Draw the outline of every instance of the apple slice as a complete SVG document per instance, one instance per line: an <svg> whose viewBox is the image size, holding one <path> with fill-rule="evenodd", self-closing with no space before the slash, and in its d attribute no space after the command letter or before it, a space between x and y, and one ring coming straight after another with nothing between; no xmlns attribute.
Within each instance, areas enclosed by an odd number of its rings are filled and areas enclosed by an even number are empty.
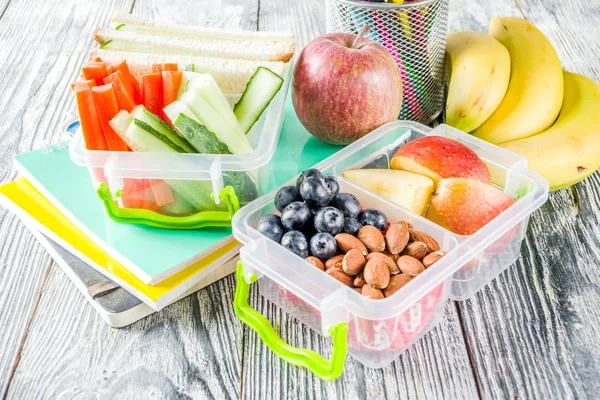
<svg viewBox="0 0 600 400"><path fill-rule="evenodd" d="M475 180L462 178L449 178L439 182L433 194L427 211L426 218L455 233L463 235L471 235L515 203L515 200L500 190L490 185Z"/></svg>
<svg viewBox="0 0 600 400"><path fill-rule="evenodd" d="M437 136L425 136L410 142L399 149L390 161L391 169L403 170L425 175L433 180L436 184L443 179L457 177L474 179L487 184L491 182L489 170L485 164L472 149L453 139Z"/></svg>
<svg viewBox="0 0 600 400"><path fill-rule="evenodd" d="M429 202L430 196L433 190L433 181L427 177L417 174L411 172L387 169L357 169L345 171L343 175L345 178L367 189L422 216Z"/></svg>

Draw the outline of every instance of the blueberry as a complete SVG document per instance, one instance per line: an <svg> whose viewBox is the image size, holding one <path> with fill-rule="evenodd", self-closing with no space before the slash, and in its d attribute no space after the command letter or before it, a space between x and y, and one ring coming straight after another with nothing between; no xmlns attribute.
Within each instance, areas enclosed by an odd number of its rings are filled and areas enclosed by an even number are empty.
<svg viewBox="0 0 600 400"><path fill-rule="evenodd" d="M281 212L286 206L295 201L302 201L299 190L296 186L284 186L276 192L274 203L277 210Z"/></svg>
<svg viewBox="0 0 600 400"><path fill-rule="evenodd" d="M303 171L297 180L296 185L299 189L304 180L309 177L318 177L322 179L324 178L323 174L317 169L310 169Z"/></svg>
<svg viewBox="0 0 600 400"><path fill-rule="evenodd" d="M283 235L281 241L281 245L299 256L303 258L308 257L308 243L305 236L301 232L294 230L292 230Z"/></svg>
<svg viewBox="0 0 600 400"><path fill-rule="evenodd" d="M326 185L330 193L331 197L332 198L338 194L339 192L339 184L334 176L328 176L324 178Z"/></svg>
<svg viewBox="0 0 600 400"><path fill-rule="evenodd" d="M323 232L315 235L310 241L310 251L313 256L318 258L321 260L327 260L334 256L337 251L337 244L335 239L332 235L328 233Z"/></svg>
<svg viewBox="0 0 600 400"><path fill-rule="evenodd" d="M286 230L282 224L281 219L279 216L272 214L268 214L261 217L257 225L257 230L262 234L278 243L279 243Z"/></svg>
<svg viewBox="0 0 600 400"><path fill-rule="evenodd" d="M333 207L325 207L318 212L315 216L314 221L314 225L318 232L326 232L331 234L336 235L342 231L344 224L344 217L342 213L337 209Z"/></svg>
<svg viewBox="0 0 600 400"><path fill-rule="evenodd" d="M352 218L358 218L361 210L361 205L357 198L353 195L349 193L340 193L335 196L331 202L331 206L335 207L343 213L345 217Z"/></svg>
<svg viewBox="0 0 600 400"><path fill-rule="evenodd" d="M358 232L363 225L360 223L354 218L345 218L344 223L343 232L346 233L353 235L357 235Z"/></svg>
<svg viewBox="0 0 600 400"><path fill-rule="evenodd" d="M371 225L382 231L386 230L388 221L386 216L379 210L372 208L368 208L363 211L360 216L358 220L362 225Z"/></svg>
<svg viewBox="0 0 600 400"><path fill-rule="evenodd" d="M326 206L331 198L329 191L324 180L318 177L309 177L304 179L299 188L301 196L307 205L312 210L317 210Z"/></svg>
<svg viewBox="0 0 600 400"><path fill-rule="evenodd" d="M281 221L284 227L290 230L297 230L302 228L309 222L312 217L312 215L307 205L300 201L296 201L291 203L285 207L281 214Z"/></svg>

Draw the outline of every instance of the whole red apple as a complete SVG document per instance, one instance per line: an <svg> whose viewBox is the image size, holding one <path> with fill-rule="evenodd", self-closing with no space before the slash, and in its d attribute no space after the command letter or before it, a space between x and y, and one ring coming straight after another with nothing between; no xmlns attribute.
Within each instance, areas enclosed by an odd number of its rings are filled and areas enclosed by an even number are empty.
<svg viewBox="0 0 600 400"><path fill-rule="evenodd" d="M325 142L333 144L350 144L381 125L398 118L402 103L402 83L400 71L394 59L383 46L363 37L344 33L333 33L320 36L308 44L301 52L294 71L292 99L294 108L300 121L311 134Z"/></svg>

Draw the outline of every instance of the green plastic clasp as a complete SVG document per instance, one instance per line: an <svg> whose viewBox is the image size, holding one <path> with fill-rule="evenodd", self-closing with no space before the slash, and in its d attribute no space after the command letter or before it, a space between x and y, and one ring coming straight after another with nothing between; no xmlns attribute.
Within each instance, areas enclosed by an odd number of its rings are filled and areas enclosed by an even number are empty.
<svg viewBox="0 0 600 400"><path fill-rule="evenodd" d="M133 208L121 208L112 197L108 185L101 182L97 190L97 194L102 201L109 217L115 221L120 223L141 224L159 228L170 229L187 230L198 229L206 227L230 227L233 215L239 210L240 204L233 187L227 186L220 191L219 198L227 205L228 211L202 211L191 215L178 217L163 215L150 210Z"/></svg>
<svg viewBox="0 0 600 400"><path fill-rule="evenodd" d="M269 322L265 317L249 306L248 301L250 284L247 283L244 277L242 262L238 261L236 276L237 282L234 303L234 307L236 314L241 321L257 332L264 343L278 356L289 363L297 366L306 368L323 380L330 381L339 377L343 371L347 350L347 343L348 323L342 322L328 329L332 338L332 354L330 362L314 351L306 349L299 349L288 344L283 341ZM252 282L257 281L257 276L253 274L249 277Z"/></svg>

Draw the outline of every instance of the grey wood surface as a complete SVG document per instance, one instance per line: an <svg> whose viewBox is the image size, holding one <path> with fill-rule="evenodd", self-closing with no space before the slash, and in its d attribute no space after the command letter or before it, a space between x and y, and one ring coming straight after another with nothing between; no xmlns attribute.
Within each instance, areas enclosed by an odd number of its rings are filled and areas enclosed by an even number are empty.
<svg viewBox="0 0 600 400"><path fill-rule="evenodd" d="M0 396L19 399L52 398L411 398L446 399L497 398L596 398L600 390L600 307L599 275L600 259L600 180L597 173L585 182L552 194L548 203L530 219L530 227L519 261L469 301L448 304L443 322L388 367L373 371L348 358L342 378L325 384L306 371L286 364L272 354L255 333L237 321L233 309L234 278L229 277L123 330L109 329L16 218L0 208ZM92 44L90 32L96 26L106 25L115 9L126 10L147 17L238 29L294 29L300 48L325 29L323 1L236 0L210 1L159 0L105 1L57 1L0 0L0 111L0 183L17 177L9 158L59 136L58 127L65 112L74 106L68 87ZM523 15L537 25L553 42L566 69L585 74L600 82L600 29L595 21L600 15L600 2L539 0L451 0L450 29L455 30L485 30L492 15ZM253 291L249 302L272 321L286 341L330 355L329 343Z"/></svg>

